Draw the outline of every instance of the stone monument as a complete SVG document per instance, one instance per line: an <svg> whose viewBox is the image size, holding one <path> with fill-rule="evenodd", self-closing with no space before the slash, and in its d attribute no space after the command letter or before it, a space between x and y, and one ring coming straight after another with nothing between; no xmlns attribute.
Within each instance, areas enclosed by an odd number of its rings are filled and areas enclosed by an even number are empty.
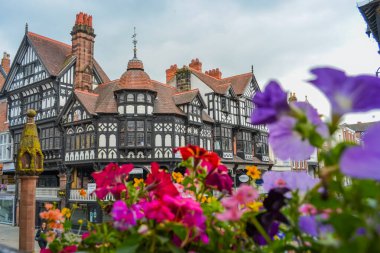
<svg viewBox="0 0 380 253"><path fill-rule="evenodd" d="M36 113L34 110L27 110L27 122L25 125L21 136L20 145L17 156L16 171L21 181L21 183L19 213L19 225L20 229L19 236L19 250L25 252L34 252L35 234L35 218L36 206L35 202L36 192L36 187L38 175L43 172L43 156L38 136L37 127L34 120Z"/></svg>

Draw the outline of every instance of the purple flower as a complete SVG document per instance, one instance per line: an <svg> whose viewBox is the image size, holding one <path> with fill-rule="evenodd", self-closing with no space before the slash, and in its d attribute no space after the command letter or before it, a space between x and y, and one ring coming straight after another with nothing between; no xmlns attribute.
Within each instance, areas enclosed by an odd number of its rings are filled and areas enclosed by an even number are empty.
<svg viewBox="0 0 380 253"><path fill-rule="evenodd" d="M314 237L318 236L318 223L315 217L316 216L301 216L299 219L299 223L298 223L300 230Z"/></svg>
<svg viewBox="0 0 380 253"><path fill-rule="evenodd" d="M363 138L363 146L359 146L348 148L343 154L340 161L340 166L342 173L348 176L357 178L374 179L380 181L380 133L380 125L379 123L370 127L366 132Z"/></svg>
<svg viewBox="0 0 380 253"><path fill-rule="evenodd" d="M270 134L269 135L269 142L272 147L274 152L278 158L285 160L289 159L296 160L303 160L308 159L315 149L310 143L308 139L307 139L298 132L295 129L297 123L296 119L289 116L282 116L276 123L270 124L268 126ZM306 116L310 124L314 125L316 131L320 136L324 137L328 137L328 129L326 125L322 122L317 112L310 104L303 102L297 102L292 104L295 110L302 111Z"/></svg>
<svg viewBox="0 0 380 253"><path fill-rule="evenodd" d="M142 218L143 214L138 204L132 205L129 209L125 202L121 200L119 200L114 203L112 210L112 217L114 221L114 227L123 231L135 225L137 220Z"/></svg>
<svg viewBox="0 0 380 253"><path fill-rule="evenodd" d="M362 112L378 108L380 108L380 84L380 79L373 76L365 75L361 75L352 77L348 76L342 71L331 68L317 68L310 71L315 75L317 79L309 81L313 84L325 94L331 103L333 114L342 115L349 112Z"/></svg>
<svg viewBox="0 0 380 253"><path fill-rule="evenodd" d="M263 176L263 180L264 182L263 186L266 191L269 191L274 188L281 187L285 187L294 190L298 189L298 190L303 192L313 187L320 180L315 179L310 176L305 172L295 172L291 171L281 172L268 171Z"/></svg>
<svg viewBox="0 0 380 253"><path fill-rule="evenodd" d="M275 122L279 117L282 113L289 111L289 106L287 102L287 95L282 89L278 83L272 80L265 88L264 92L258 92L253 98L253 102L256 108L254 110L251 119L252 124L266 124Z"/></svg>

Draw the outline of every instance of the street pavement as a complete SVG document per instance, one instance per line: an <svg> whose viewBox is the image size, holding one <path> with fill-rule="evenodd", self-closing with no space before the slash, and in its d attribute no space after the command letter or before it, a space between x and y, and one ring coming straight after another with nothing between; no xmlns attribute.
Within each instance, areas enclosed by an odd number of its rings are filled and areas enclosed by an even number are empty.
<svg viewBox="0 0 380 253"><path fill-rule="evenodd" d="M19 244L19 227L15 227L10 225L0 224L0 252L4 251L5 253L5 249L2 245L18 250ZM37 242L35 242L35 252L40 252L40 250Z"/></svg>

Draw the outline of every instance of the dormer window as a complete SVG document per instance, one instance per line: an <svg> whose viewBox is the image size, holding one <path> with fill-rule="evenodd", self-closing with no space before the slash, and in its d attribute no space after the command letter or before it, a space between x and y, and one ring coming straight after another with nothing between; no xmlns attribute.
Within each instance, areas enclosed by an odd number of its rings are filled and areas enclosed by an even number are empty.
<svg viewBox="0 0 380 253"><path fill-rule="evenodd" d="M123 94L122 93L119 97L119 101L120 103L124 103L125 101L125 95Z"/></svg>
<svg viewBox="0 0 380 253"><path fill-rule="evenodd" d="M148 103L152 103L152 96L148 95L147 96L147 101Z"/></svg>

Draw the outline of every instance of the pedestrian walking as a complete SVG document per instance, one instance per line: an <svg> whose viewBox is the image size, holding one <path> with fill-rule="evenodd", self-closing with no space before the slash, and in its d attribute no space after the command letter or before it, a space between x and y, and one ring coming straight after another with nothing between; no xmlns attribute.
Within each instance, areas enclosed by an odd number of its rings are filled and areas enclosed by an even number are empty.
<svg viewBox="0 0 380 253"><path fill-rule="evenodd" d="M45 249L47 245L47 241L44 235L47 233L47 226L45 222L43 222L38 230L36 234L35 239L38 243L40 248L43 249Z"/></svg>

